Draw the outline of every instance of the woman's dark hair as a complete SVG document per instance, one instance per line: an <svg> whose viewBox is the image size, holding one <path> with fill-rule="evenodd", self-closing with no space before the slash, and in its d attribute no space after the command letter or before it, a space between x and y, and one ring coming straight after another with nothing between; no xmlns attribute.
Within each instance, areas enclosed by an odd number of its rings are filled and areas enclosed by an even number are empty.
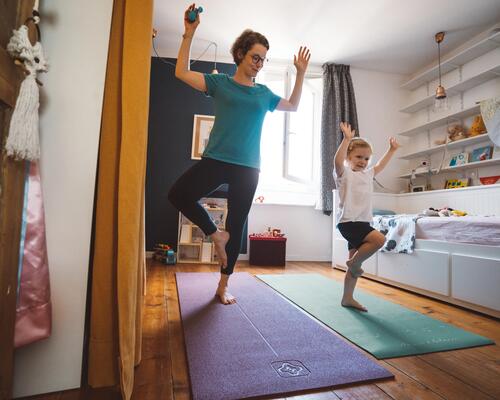
<svg viewBox="0 0 500 400"><path fill-rule="evenodd" d="M244 30L233 44L231 49L231 53L236 64L239 65L249 50L256 44L261 44L269 50L269 42L265 36L257 32L253 31L249 29Z"/></svg>

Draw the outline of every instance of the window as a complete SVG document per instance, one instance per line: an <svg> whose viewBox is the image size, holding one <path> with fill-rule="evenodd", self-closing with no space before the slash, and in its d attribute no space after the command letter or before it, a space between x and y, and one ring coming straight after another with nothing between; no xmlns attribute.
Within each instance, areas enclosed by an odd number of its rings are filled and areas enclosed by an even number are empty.
<svg viewBox="0 0 500 400"><path fill-rule="evenodd" d="M303 203L314 204L319 188L319 145L321 118L322 86L322 77L320 73L306 75L304 83L299 108L296 112L286 113L278 111L267 114L263 127L261 143L261 173L257 193L264 196L267 201L291 204L299 204ZM290 71L264 71L259 74L258 82L266 85L276 94L284 98L289 98L295 81L295 73Z"/></svg>

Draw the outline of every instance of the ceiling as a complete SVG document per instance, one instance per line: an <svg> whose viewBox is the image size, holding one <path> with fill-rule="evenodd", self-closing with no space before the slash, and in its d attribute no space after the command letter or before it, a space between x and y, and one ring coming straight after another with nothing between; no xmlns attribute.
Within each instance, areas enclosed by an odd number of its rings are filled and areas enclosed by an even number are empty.
<svg viewBox="0 0 500 400"><path fill-rule="evenodd" d="M311 0L204 0L200 5L204 8L192 48L192 58L198 58L211 41L218 44L217 61L230 61L229 50L233 41L244 29L249 28L263 33L270 42L269 59L276 62L291 60L300 45L307 45L312 51L311 63L320 65L327 61L348 64L355 67L391 73L412 74L437 58L437 47L434 41L434 33L445 30L446 34L441 50L445 54L500 21L500 0ZM154 13L154 27L159 31L154 43L158 54L164 57L176 57L183 30L183 14L189 3L178 0L155 0ZM211 47L202 59L213 60L215 48Z"/></svg>

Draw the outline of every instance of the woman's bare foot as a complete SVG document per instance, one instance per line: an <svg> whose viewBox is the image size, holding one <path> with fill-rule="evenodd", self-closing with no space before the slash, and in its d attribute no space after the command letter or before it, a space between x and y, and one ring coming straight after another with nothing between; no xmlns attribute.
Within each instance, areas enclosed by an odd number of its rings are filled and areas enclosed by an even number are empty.
<svg viewBox="0 0 500 400"><path fill-rule="evenodd" d="M346 265L349 271L353 277L357 278L361 276L364 272L365 271L361 268L361 264L357 264L353 263L352 259L350 259L346 261Z"/></svg>
<svg viewBox="0 0 500 400"><path fill-rule="evenodd" d="M217 230L217 231L210 235L211 238L214 243L215 250L223 268L227 268L227 256L225 248L230 236L228 232L224 231Z"/></svg>
<svg viewBox="0 0 500 400"><path fill-rule="evenodd" d="M219 286L216 292L216 294L219 298L222 304L223 304L227 305L236 303L236 298L228 292L227 287L221 287Z"/></svg>
<svg viewBox="0 0 500 400"><path fill-rule="evenodd" d="M344 307L349 307L357 309L361 311L367 312L367 308L362 305L358 302L352 298L350 299L342 299L341 304Z"/></svg>
<svg viewBox="0 0 500 400"><path fill-rule="evenodd" d="M230 304L234 304L236 302L236 298L229 293L227 289L228 285L229 275L223 274L221 272L221 275L216 294L220 299L221 303L226 305Z"/></svg>

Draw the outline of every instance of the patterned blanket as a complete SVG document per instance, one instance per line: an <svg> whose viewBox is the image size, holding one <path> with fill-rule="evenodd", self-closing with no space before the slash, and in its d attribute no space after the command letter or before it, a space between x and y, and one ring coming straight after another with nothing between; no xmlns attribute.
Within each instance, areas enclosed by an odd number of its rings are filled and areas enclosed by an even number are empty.
<svg viewBox="0 0 500 400"><path fill-rule="evenodd" d="M401 253L405 253L409 254L413 252L415 245L416 220L422 216L415 214L400 214L396 215L384 215L374 216L372 226L386 236L386 240L384 246L379 250L382 252Z"/></svg>

